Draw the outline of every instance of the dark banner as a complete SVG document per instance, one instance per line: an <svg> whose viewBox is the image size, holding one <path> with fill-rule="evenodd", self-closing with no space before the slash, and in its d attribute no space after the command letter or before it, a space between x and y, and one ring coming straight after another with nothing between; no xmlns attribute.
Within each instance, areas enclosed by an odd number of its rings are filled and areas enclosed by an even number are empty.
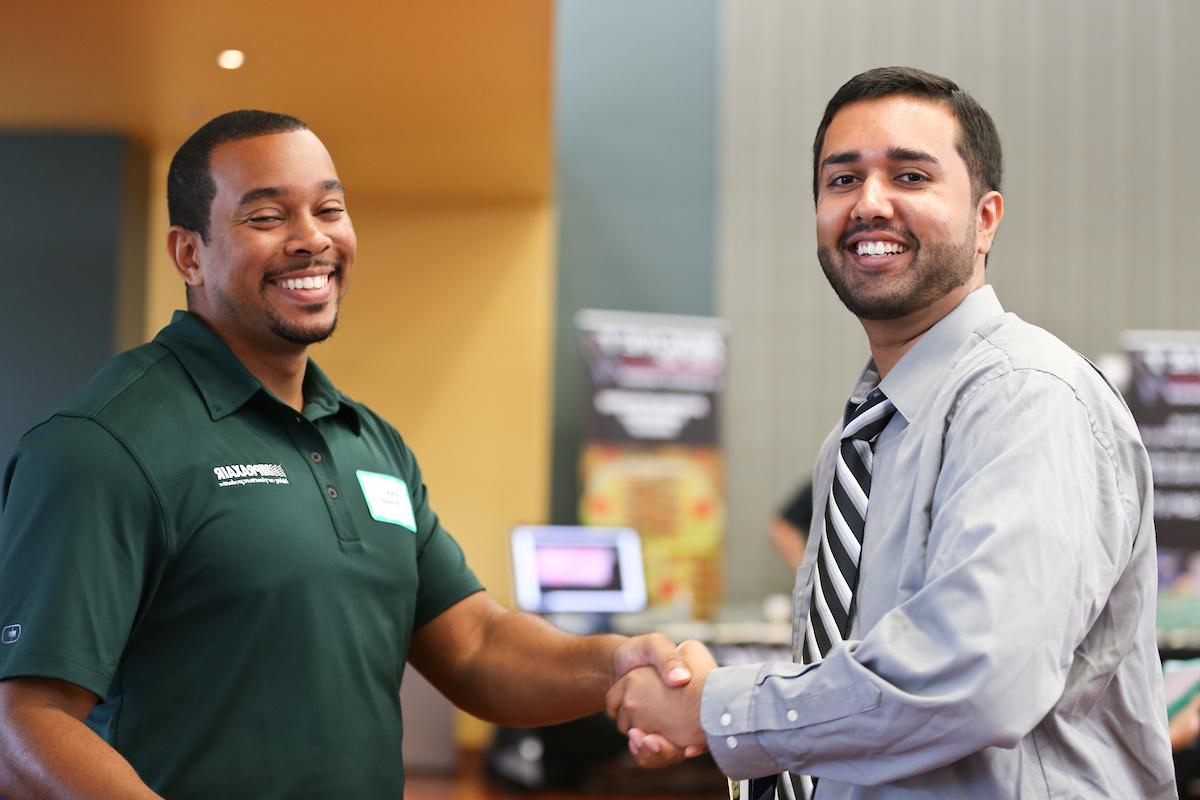
<svg viewBox="0 0 1200 800"><path fill-rule="evenodd" d="M1163 643L1170 647L1191 647L1200 644L1200 332L1134 331L1124 336L1130 371L1126 399L1134 415L1151 461L1154 486L1154 515L1159 554L1159 591L1158 626Z"/></svg>
<svg viewBox="0 0 1200 800"><path fill-rule="evenodd" d="M1200 549L1200 333L1193 339L1186 333L1164 333L1138 332L1127 334L1127 348L1130 360L1130 383L1127 398L1150 456L1155 489L1154 506L1157 537L1160 545Z"/></svg>
<svg viewBox="0 0 1200 800"><path fill-rule="evenodd" d="M587 436L590 440L614 443L645 442L667 442L709 445L717 443L718 395L724 376L726 356L725 323L711 318L588 310L578 312L576 321L589 373L591 392Z"/></svg>
<svg viewBox="0 0 1200 800"><path fill-rule="evenodd" d="M718 401L725 370L726 346L725 322L710 318L584 310L575 317L590 376L587 431L580 459L581 488L579 515L581 524L634 527L642 537L650 606L675 606L681 614L705 617L719 604L725 511L722 464L719 448Z"/></svg>

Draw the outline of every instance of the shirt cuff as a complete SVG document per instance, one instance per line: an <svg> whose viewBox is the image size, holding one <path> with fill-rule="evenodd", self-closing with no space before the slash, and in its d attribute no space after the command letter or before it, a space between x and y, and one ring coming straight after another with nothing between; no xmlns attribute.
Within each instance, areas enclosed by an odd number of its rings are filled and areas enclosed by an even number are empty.
<svg viewBox="0 0 1200 800"><path fill-rule="evenodd" d="M758 685L760 674L766 664L747 664L714 669L707 675L702 696L700 720L707 738L709 750L720 769L730 778L739 779L763 776L779 772L784 768L762 748L754 731L751 716L751 700Z"/></svg>

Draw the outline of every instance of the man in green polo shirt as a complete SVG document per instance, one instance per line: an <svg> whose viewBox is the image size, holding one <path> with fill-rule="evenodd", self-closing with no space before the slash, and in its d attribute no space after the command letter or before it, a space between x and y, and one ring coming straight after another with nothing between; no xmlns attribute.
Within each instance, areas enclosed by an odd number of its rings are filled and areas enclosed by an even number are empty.
<svg viewBox="0 0 1200 800"><path fill-rule="evenodd" d="M396 431L366 407L342 395L307 357L307 347L331 335L354 262L356 240L332 159L316 136L294 117L245 110L220 116L197 131L177 152L168 175L169 251L187 287L188 305L152 342L117 356L59 410L27 434L3 476L0 524L0 796L104 798L397 798L403 794L399 686L407 659L459 706L483 718L511 725L552 723L599 710L612 681L634 666L654 665L671 681L684 684L689 676L666 637L569 637L529 616L508 612L487 596L433 510L415 458Z"/></svg>

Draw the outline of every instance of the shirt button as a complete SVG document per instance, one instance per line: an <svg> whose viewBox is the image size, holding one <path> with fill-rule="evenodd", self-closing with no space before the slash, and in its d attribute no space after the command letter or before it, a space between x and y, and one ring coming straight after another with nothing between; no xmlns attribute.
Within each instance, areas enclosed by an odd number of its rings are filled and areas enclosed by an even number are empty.
<svg viewBox="0 0 1200 800"><path fill-rule="evenodd" d="M729 713L723 713L720 718L720 722L722 726L729 726L732 721L732 715Z"/></svg>
<svg viewBox="0 0 1200 800"><path fill-rule="evenodd" d="M320 463L322 460L322 454L314 450L310 455L311 460L315 463Z"/></svg>
<svg viewBox="0 0 1200 800"><path fill-rule="evenodd" d="M737 739L733 736L728 736L726 742L727 748L731 749L735 749L738 745Z"/></svg>
<svg viewBox="0 0 1200 800"><path fill-rule="evenodd" d="M786 713L786 717L788 721L793 722L797 721L798 717L798 712L794 709L789 709Z"/></svg>
<svg viewBox="0 0 1200 800"><path fill-rule="evenodd" d="M327 496L331 499L337 499L338 495L338 490L333 486L331 485L327 487L326 492Z"/></svg>

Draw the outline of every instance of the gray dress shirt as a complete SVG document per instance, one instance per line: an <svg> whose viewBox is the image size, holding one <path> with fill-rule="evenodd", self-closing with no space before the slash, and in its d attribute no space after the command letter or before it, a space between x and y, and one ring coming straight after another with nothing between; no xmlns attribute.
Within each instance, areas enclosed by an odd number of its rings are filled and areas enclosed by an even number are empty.
<svg viewBox="0 0 1200 800"><path fill-rule="evenodd" d="M1003 311L990 286L975 291L924 335L879 384L898 410L877 441L854 617L847 641L833 648L820 664L770 663L725 667L709 673L700 714L715 760L730 777L760 776L785 769L819 777L818 800L881 798L1167 798L1176 796L1155 630L1156 560L1150 466L1134 422L1120 396L1089 363L1053 336ZM796 577L792 654L799 659L840 425L823 444L815 471L815 531ZM862 398L879 380L870 364L851 396Z"/></svg>

